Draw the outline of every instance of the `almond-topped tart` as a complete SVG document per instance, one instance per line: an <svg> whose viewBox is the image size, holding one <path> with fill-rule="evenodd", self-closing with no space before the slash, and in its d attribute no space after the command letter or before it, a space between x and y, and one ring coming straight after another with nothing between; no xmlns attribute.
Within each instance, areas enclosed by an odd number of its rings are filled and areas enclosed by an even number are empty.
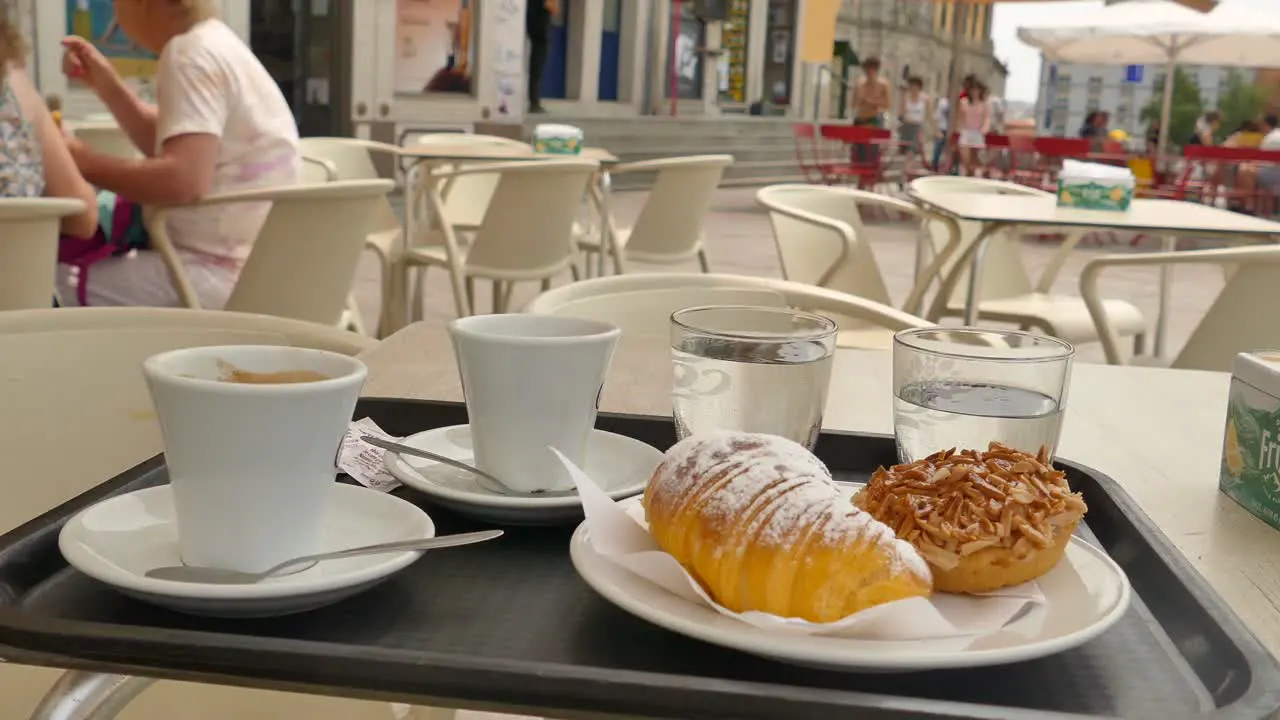
<svg viewBox="0 0 1280 720"><path fill-rule="evenodd" d="M987 450L944 450L912 463L877 469L868 484L854 496L853 503L893 529L900 538L911 543L933 569L934 590L957 593L983 593L1033 580L1051 570L1063 556L1068 541L1087 509L1081 495L1070 490L1064 473L1053 468L1043 448L1037 457L993 442Z"/></svg>

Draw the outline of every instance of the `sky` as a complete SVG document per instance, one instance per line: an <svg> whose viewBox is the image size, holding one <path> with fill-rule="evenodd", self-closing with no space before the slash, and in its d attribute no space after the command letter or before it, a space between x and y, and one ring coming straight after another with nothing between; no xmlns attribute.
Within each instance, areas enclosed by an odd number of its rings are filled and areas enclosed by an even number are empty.
<svg viewBox="0 0 1280 720"><path fill-rule="evenodd" d="M1019 27L1041 27L1050 26L1095 12L1104 6L1102 0L1059 0L1051 2L998 3L994 11L992 34L996 54L1010 69L1005 95L1007 99L1034 102L1037 94L1040 69L1039 52L1021 43L1016 36ZM1234 4L1247 5L1261 11L1277 12L1280 0L1222 0ZM1158 8L1153 8L1152 13L1159 13Z"/></svg>

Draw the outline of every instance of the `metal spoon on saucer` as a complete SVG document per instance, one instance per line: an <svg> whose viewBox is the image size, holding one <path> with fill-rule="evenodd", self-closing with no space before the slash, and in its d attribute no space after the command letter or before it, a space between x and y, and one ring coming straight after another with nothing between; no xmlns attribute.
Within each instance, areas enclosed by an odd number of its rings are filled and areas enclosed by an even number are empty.
<svg viewBox="0 0 1280 720"><path fill-rule="evenodd" d="M376 447L401 454L414 456L432 460L473 474L483 488L497 494L520 497L542 498L567 497L577 495L577 490L524 492L513 490L506 487L494 476L469 464L438 454L364 434L360 440Z"/></svg>
<svg viewBox="0 0 1280 720"><path fill-rule="evenodd" d="M431 538L423 538L364 546L303 556L284 561L264 571L255 573L215 568L183 565L168 566L148 570L144 575L150 578L173 581L210 584L253 584L280 574L285 570L299 566L310 566L321 561L375 554L382 554L415 550L428 550L459 546L488 541L504 535L502 530L484 530L476 532L456 534Z"/></svg>

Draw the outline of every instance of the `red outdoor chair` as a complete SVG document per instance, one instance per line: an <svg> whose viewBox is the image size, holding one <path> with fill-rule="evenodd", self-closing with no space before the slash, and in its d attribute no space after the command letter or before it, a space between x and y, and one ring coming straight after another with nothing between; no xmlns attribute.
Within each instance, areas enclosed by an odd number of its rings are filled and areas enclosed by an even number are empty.
<svg viewBox="0 0 1280 720"><path fill-rule="evenodd" d="M1245 210L1265 215L1276 214L1277 197L1274 191L1259 186L1256 181L1258 170L1265 166L1280 166L1280 151L1245 148L1190 145L1185 147L1183 155L1186 162L1174 189L1174 198L1182 200L1196 200L1208 204L1225 203L1228 208ZM1248 181L1251 176L1253 180L1252 186Z"/></svg>
<svg viewBox="0 0 1280 720"><path fill-rule="evenodd" d="M795 145L797 165L805 177L807 182L814 183L827 183L826 175L823 171L818 155L816 140L817 131L815 125L810 123L798 123L793 125L793 134Z"/></svg>
<svg viewBox="0 0 1280 720"><path fill-rule="evenodd" d="M862 189L871 189L884 182L884 165L886 153L892 151L891 132L884 129L840 124L836 125L824 125L820 127L820 137L837 144L836 148L843 147L843 163L832 162L831 172L843 182L849 182Z"/></svg>

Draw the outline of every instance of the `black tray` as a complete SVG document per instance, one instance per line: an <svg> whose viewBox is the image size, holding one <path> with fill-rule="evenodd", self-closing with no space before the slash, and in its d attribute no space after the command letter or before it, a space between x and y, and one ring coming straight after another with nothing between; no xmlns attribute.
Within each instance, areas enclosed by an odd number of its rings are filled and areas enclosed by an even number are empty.
<svg viewBox="0 0 1280 720"><path fill-rule="evenodd" d="M578 716L586 713L667 718L1161 718L1263 718L1280 710L1280 679L1276 662L1113 481L1084 467L1061 463L1091 509L1081 535L1106 549L1128 574L1136 593L1131 609L1110 631L1080 648L1031 662L992 668L905 674L853 674L790 666L687 639L630 616L593 593L575 574L566 551L571 528L512 528L502 541L427 555L405 571L364 594L319 611L268 620L217 620L183 616L133 601L67 567L57 549L57 532L70 515L103 497L165 482L162 460L157 457L0 538L0 644L11 661L470 708ZM896 461L891 437L826 433L816 451L840 479L863 480L874 467ZM458 404L369 399L356 409L396 435L465 422L465 409ZM675 441L670 419L602 415L598 427L636 437L664 449ZM434 507L431 512L443 532L473 529L476 524Z"/></svg>

